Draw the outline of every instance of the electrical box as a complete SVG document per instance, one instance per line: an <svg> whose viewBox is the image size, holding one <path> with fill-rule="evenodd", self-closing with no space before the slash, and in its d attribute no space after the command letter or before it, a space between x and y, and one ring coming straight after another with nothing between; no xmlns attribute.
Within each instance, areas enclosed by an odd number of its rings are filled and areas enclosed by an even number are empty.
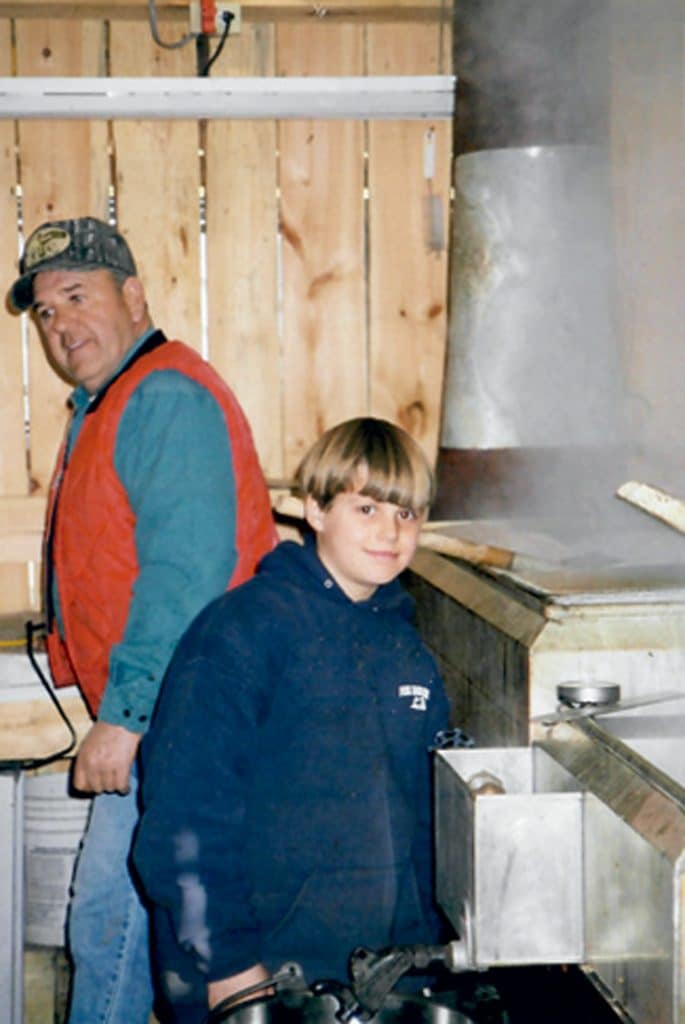
<svg viewBox="0 0 685 1024"><path fill-rule="evenodd" d="M229 35L234 35L239 33L241 29L241 5L237 3L225 3L214 0L193 0L190 4L190 31L196 35L222 36L228 19L230 21L229 30Z"/></svg>

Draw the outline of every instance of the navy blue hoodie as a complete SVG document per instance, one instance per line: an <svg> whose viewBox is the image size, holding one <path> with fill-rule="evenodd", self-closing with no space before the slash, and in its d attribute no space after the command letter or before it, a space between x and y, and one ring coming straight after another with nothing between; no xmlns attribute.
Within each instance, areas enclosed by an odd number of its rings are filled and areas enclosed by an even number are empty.
<svg viewBox="0 0 685 1024"><path fill-rule="evenodd" d="M134 860L151 900L169 912L177 938L210 981L229 976L260 962L272 970L287 960L299 961L309 982L322 978L347 979L347 955L359 943L375 950L394 943L438 942L438 922L432 902L431 745L437 732L448 725L448 703L434 662L412 624L413 602L397 581L380 587L368 601L353 603L336 584L317 557L314 544L282 543L263 559L256 577L210 604L188 629L170 664L152 727L143 744L143 813L134 850Z"/></svg>

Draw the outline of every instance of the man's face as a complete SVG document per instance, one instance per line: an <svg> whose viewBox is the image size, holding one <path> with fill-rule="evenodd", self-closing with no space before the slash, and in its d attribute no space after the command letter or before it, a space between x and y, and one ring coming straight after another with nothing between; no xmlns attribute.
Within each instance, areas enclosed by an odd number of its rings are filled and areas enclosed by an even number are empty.
<svg viewBox="0 0 685 1024"><path fill-rule="evenodd" d="M128 278L120 288L108 270L55 270L40 272L35 276L33 311L51 358L72 382L81 385L91 394L97 392L114 373L124 356L146 327L146 312L142 286L137 278Z"/></svg>

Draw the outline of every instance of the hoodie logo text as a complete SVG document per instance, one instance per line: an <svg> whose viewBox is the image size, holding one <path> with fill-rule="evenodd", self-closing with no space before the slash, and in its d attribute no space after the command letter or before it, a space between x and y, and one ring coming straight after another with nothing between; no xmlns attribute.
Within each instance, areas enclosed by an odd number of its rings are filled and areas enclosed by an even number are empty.
<svg viewBox="0 0 685 1024"><path fill-rule="evenodd" d="M430 695L430 691L427 687L415 684L403 684L398 687L398 694L400 698L411 698L410 709L420 711L426 711L428 702Z"/></svg>

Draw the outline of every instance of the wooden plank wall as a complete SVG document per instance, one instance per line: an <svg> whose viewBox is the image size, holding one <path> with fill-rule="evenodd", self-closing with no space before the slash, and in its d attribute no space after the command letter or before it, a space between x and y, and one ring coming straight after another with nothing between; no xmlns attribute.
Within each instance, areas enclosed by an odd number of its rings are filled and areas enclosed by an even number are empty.
<svg viewBox="0 0 685 1024"><path fill-rule="evenodd" d="M28 489L24 425L23 360L19 331L16 322L9 319L3 305L0 309L3 336L0 340L0 494L26 494ZM0 224L4 244L0 248L0 270L3 280L10 282L16 267L16 231L13 227L15 216L15 200L10 183L15 181L15 126L10 122L0 122L0 178L5 184L0 190ZM14 601L18 607L26 607L29 598L27 570L22 564L13 563L0 568L0 606L11 607ZM10 44L10 24L0 22L0 73L7 76L11 71Z"/></svg>
<svg viewBox="0 0 685 1024"><path fill-rule="evenodd" d="M112 216L133 247L156 325L200 349L232 385L250 418L265 472L274 479L290 475L302 454L323 429L344 418L369 412L406 425L434 458L437 452L446 328L447 251L426 239L427 200L437 203L447 231L451 132L450 122L272 121L37 121L0 122L0 272L7 288L15 276L20 235L46 219L83 215ZM33 324L0 308L0 537L0 613L38 606L38 527L51 468L66 419L67 386L47 365ZM240 34L230 38L212 70L212 75L286 76L447 73L450 68L448 27L428 21L330 23L310 17L309 21L244 23ZM0 75L195 75L195 45L172 50L156 46L144 18L103 20L96 13L82 18L0 18ZM185 28L178 24L159 27L163 40L178 38ZM427 145L435 150L431 180L425 176ZM26 523L34 538L33 559L27 563Z"/></svg>

